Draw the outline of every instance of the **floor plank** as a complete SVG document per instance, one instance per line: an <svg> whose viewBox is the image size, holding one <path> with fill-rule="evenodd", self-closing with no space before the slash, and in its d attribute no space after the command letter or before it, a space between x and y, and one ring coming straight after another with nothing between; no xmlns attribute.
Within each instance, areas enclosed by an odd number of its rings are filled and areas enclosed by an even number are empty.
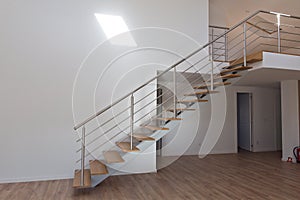
<svg viewBox="0 0 300 200"><path fill-rule="evenodd" d="M91 199L114 199L137 200L142 199L169 200L190 199L194 200L205 199L253 199L257 200L264 199L287 199L291 200L299 198L300 187L299 183L300 177L300 164L293 164L281 161L281 156L280 152L254 153L243 152L238 154L210 155L202 159L195 156L184 156L180 158L170 166L163 169L159 170L157 174L148 174L117 176L110 177L94 189L86 190L74 190L72 187L72 180L65 180L23 183L7 184L0 184L0 199L11 200L27 199L34 200L48 200L52 199L65 200L78 199L82 200Z"/></svg>

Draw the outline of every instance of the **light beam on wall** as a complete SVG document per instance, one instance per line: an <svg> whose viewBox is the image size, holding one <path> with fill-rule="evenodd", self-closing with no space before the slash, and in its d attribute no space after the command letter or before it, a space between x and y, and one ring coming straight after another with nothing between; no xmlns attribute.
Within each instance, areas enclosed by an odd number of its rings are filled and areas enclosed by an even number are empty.
<svg viewBox="0 0 300 200"><path fill-rule="evenodd" d="M137 45L130 32L129 31L128 27L124 20L121 16L109 15L95 13L95 16L102 29L106 36L113 45L133 46L137 46Z"/></svg>

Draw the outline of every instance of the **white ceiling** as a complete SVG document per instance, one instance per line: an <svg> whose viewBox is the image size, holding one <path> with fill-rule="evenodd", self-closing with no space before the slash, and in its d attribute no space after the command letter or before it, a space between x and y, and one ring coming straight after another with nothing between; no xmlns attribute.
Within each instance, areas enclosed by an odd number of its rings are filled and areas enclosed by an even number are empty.
<svg viewBox="0 0 300 200"><path fill-rule="evenodd" d="M291 15L300 16L300 0L209 0L210 12L210 25L228 26L229 27L237 23L251 14L259 10L273 11L282 13L286 13Z"/></svg>
<svg viewBox="0 0 300 200"><path fill-rule="evenodd" d="M278 69L264 68L260 68L258 69L254 69L247 72L243 74L243 76L233 85L246 86L257 86L268 87L279 88L280 86L280 81L285 80L300 80L300 71L292 70Z"/></svg>

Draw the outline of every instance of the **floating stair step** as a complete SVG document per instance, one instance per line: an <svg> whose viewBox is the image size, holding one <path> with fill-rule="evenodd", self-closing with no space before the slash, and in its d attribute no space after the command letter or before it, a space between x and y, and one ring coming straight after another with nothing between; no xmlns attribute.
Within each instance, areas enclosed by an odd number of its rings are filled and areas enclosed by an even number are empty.
<svg viewBox="0 0 300 200"><path fill-rule="evenodd" d="M91 186L91 173L89 169L85 169L84 172L84 186L80 185L81 179L81 170L75 170L75 172L73 182L73 188L78 188L76 189L85 188L90 188Z"/></svg>
<svg viewBox="0 0 300 200"><path fill-rule="evenodd" d="M208 102L208 100L202 99L192 99L190 100L181 100L177 102L180 103L191 103L204 102Z"/></svg>
<svg viewBox="0 0 300 200"><path fill-rule="evenodd" d="M202 95L211 94L220 93L218 91L204 90L205 91L201 91L189 94L185 94L184 96L189 96Z"/></svg>
<svg viewBox="0 0 300 200"><path fill-rule="evenodd" d="M147 125L142 127L149 129L153 131L162 130L168 130L170 129L165 127L161 127L155 126Z"/></svg>
<svg viewBox="0 0 300 200"><path fill-rule="evenodd" d="M133 137L138 140L141 141L155 141L155 139L146 135L140 134L133 134Z"/></svg>
<svg viewBox="0 0 300 200"><path fill-rule="evenodd" d="M178 113L178 111L194 111L197 109L185 108L178 108L176 109ZM174 112L174 109L169 109L166 111Z"/></svg>
<svg viewBox="0 0 300 200"><path fill-rule="evenodd" d="M91 175L99 175L108 174L108 172L106 166L98 160L91 160L89 161L90 167Z"/></svg>
<svg viewBox="0 0 300 200"><path fill-rule="evenodd" d="M157 118L157 120L166 121L178 121L183 119L181 118Z"/></svg>
<svg viewBox="0 0 300 200"><path fill-rule="evenodd" d="M203 84L205 85L195 86L194 85L194 89L205 89L211 87L211 84ZM232 83L228 82L217 82L213 84L213 85L217 87L218 86L229 85Z"/></svg>
<svg viewBox="0 0 300 200"><path fill-rule="evenodd" d="M124 152L128 152L126 153L131 152L138 152L140 151L137 147L133 146L131 150L131 147L130 142L117 142L116 145Z"/></svg>
<svg viewBox="0 0 300 200"><path fill-rule="evenodd" d="M224 74L232 72L241 71L252 69L254 67L250 67L246 66L247 67L243 66L237 66L239 67L235 67L230 69L226 69L220 72L220 74Z"/></svg>
<svg viewBox="0 0 300 200"><path fill-rule="evenodd" d="M103 153L105 159L107 163L111 164L112 163L121 163L125 161L123 159L117 151L107 151Z"/></svg>
<svg viewBox="0 0 300 200"><path fill-rule="evenodd" d="M221 79L228 79L240 77L242 76L238 74L225 74L227 75L222 75L214 78L214 80Z"/></svg>

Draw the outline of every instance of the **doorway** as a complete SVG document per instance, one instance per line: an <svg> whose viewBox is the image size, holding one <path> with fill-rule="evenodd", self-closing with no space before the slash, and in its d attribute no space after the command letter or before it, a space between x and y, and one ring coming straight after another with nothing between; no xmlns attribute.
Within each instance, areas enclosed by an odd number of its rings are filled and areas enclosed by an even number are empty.
<svg viewBox="0 0 300 200"><path fill-rule="evenodd" d="M242 92L241 93L237 93L237 131L238 151L243 150L249 151L253 151L253 146L252 139L253 141L252 134L252 93Z"/></svg>

